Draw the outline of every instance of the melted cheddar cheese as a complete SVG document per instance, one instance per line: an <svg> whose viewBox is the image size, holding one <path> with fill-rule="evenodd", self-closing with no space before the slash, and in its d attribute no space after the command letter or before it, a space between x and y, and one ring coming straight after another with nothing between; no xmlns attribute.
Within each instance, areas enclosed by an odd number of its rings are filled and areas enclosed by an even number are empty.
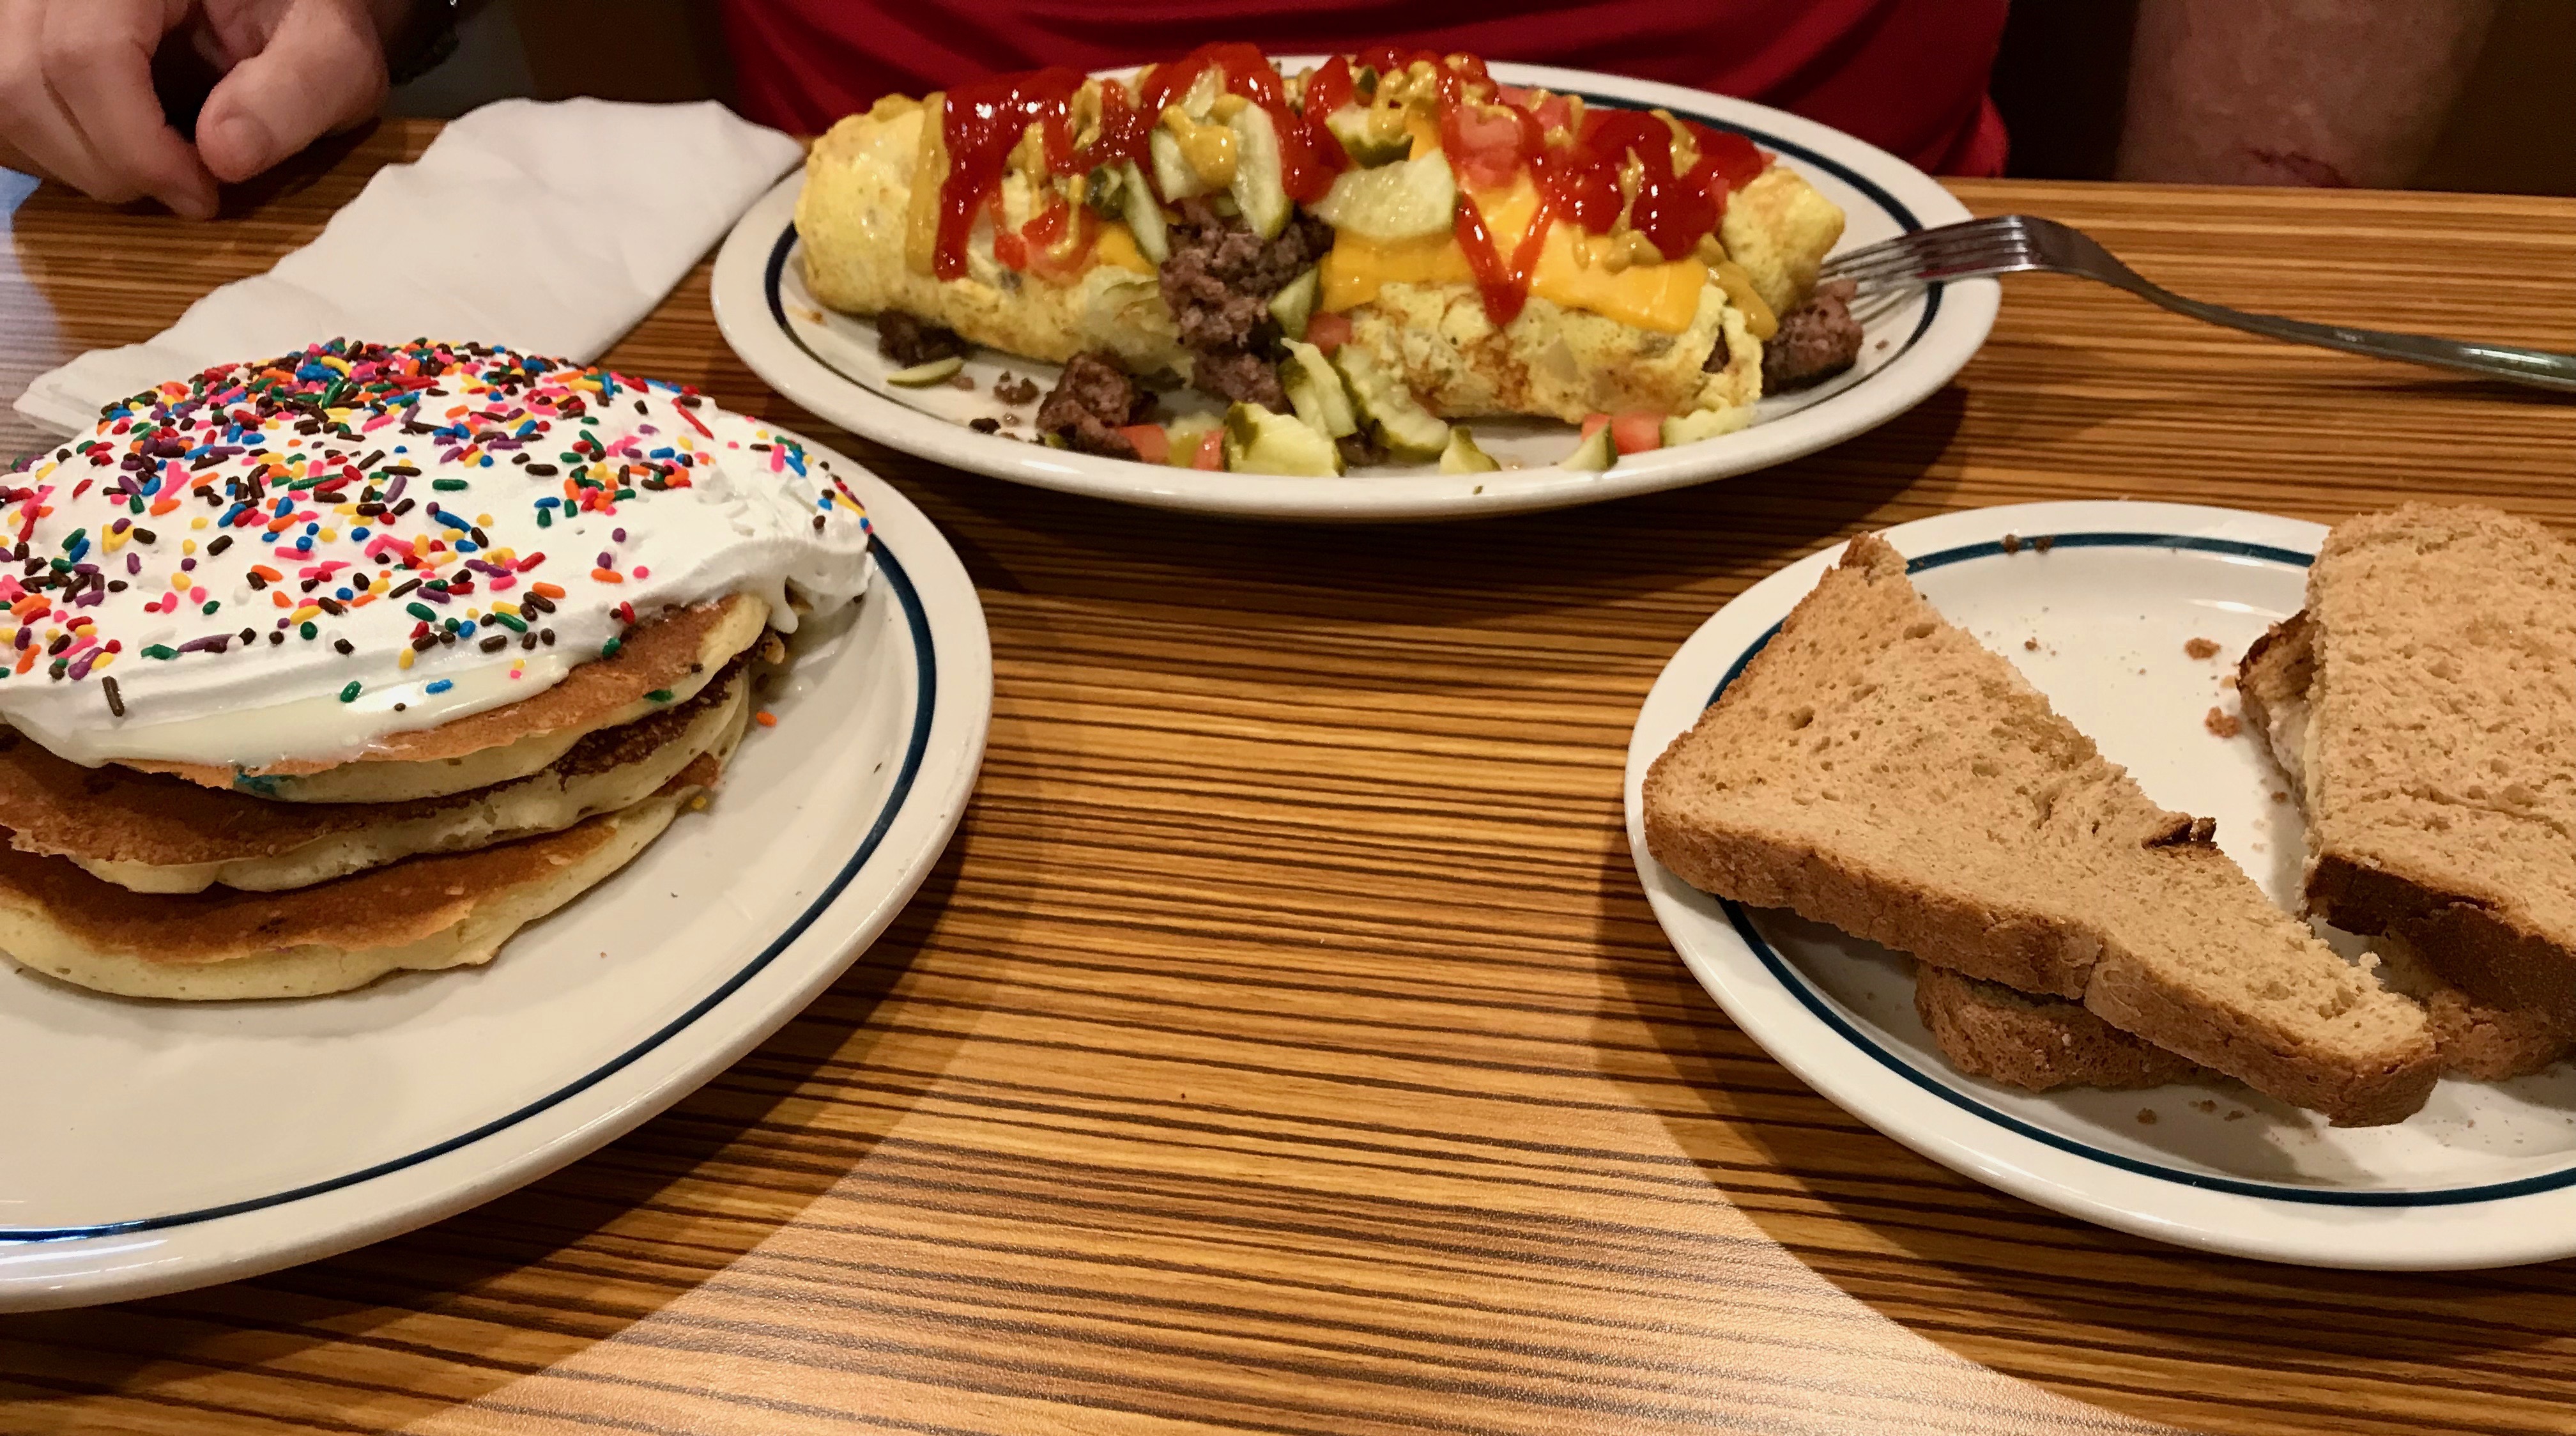
<svg viewBox="0 0 2576 1436"><path fill-rule="evenodd" d="M1121 268L1148 276L1154 276L1158 271L1139 251L1129 226L1122 221L1104 221L1097 237L1093 258L1095 264Z"/></svg>
<svg viewBox="0 0 2576 1436"><path fill-rule="evenodd" d="M1562 223L1550 225L1532 273L1529 293L1564 308L1587 310L1640 329L1679 334L1691 327L1710 271L1698 258L1627 267L1614 272L1605 265L1579 263L1574 253L1574 229ZM1448 234L1380 244L1339 233L1321 264L1321 303L1326 310L1346 310L1373 300L1384 283L1474 283L1474 274L1457 240ZM1474 194L1498 250L1508 261L1528 227L1540 203L1534 183L1525 174L1509 189Z"/></svg>

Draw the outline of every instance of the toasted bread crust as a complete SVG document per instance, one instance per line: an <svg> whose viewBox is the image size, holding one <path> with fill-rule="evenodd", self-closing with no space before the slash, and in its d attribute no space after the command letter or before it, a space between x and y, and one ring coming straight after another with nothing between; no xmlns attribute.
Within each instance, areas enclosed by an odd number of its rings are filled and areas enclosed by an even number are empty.
<svg viewBox="0 0 2576 1436"><path fill-rule="evenodd" d="M2313 859L2305 883L2305 898L2311 912L2348 931L2370 935L2395 934L2411 942L2443 978L2491 1007L2538 1012L2560 1031L2576 1031L2576 951L2516 925L2508 915L2461 896L2446 892L2384 867L2370 867L2331 850Z"/></svg>
<svg viewBox="0 0 2576 1436"><path fill-rule="evenodd" d="M2442 1072L2440 1057L2429 1036L2415 1052L2370 1071L2339 1073L2267 1045L2258 1030L2213 1021L2210 1013L2176 999L2169 989L2133 963L2107 958L2095 970L2084 999L2085 1006L2115 1026L2158 1045L2188 1044L2202 1061L2272 1095L2325 1113L2335 1126L2373 1126L2401 1121L2422 1107Z"/></svg>
<svg viewBox="0 0 2576 1436"><path fill-rule="evenodd" d="M1758 907L1786 908L1872 942L1913 954L1928 963L2027 992L2081 999L2101 949L2098 937L2040 914L2006 911L1891 875L1863 870L1812 848L1792 847L1749 833L1714 834L1679 824L1650 800L1645 824L1649 847L1659 861L1694 887Z"/></svg>
<svg viewBox="0 0 2576 1436"><path fill-rule="evenodd" d="M2212 1078L2216 1075L2188 1059L2119 1030L2079 1003L2029 997L1929 964L1917 964L1915 1006L1945 1058L1962 1071L2037 1093L2076 1085L2123 1091Z"/></svg>
<svg viewBox="0 0 2576 1436"><path fill-rule="evenodd" d="M2272 712L2272 696L2304 694L2312 681L2315 664L2311 618L2305 609L2273 625L2248 648L2237 668L2237 690L2243 716L2268 745L2277 715ZM2275 759L2286 769L2298 756L2274 753Z"/></svg>

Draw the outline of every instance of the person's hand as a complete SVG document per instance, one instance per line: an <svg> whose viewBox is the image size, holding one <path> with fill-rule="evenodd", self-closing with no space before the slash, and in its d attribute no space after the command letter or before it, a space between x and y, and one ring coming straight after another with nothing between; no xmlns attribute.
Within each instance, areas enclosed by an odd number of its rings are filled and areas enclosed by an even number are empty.
<svg viewBox="0 0 2576 1436"><path fill-rule="evenodd" d="M0 0L0 166L45 175L112 203L150 196L185 217L208 218L217 210L216 182L242 180L295 153L319 136L372 116L387 88L382 29L398 6L382 0ZM164 45L188 45L221 76L199 112L194 146L167 123L153 81L153 58Z"/></svg>

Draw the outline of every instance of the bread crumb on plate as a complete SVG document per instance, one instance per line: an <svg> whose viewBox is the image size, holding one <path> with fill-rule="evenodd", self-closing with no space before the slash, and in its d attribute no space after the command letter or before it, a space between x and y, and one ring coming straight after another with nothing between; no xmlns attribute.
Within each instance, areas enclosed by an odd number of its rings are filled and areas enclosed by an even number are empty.
<svg viewBox="0 0 2576 1436"><path fill-rule="evenodd" d="M2206 660L2217 656L2222 650L2221 645L2211 639L2196 636L2189 639L2184 646L2186 654L2191 658L2197 660Z"/></svg>
<svg viewBox="0 0 2576 1436"><path fill-rule="evenodd" d="M2204 726L2214 735L2223 739L2233 739L2242 731L2241 719L2217 707L2211 707L2204 718Z"/></svg>

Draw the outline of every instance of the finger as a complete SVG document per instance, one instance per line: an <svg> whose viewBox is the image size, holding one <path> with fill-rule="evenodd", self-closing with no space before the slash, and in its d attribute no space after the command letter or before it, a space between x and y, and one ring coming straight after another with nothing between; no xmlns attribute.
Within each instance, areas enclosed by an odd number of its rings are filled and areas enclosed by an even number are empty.
<svg viewBox="0 0 2576 1436"><path fill-rule="evenodd" d="M359 0L293 0L261 48L235 65L210 95L197 123L198 150L209 170L229 182L244 179L297 152L319 136L372 115L388 89L381 43Z"/></svg>
<svg viewBox="0 0 2576 1436"><path fill-rule="evenodd" d="M4 138L0 138L0 169L32 176L40 180L55 178L46 168L14 147Z"/></svg>
<svg viewBox="0 0 2576 1436"><path fill-rule="evenodd" d="M43 11L41 0L0 0L0 166L47 177L87 192L92 164L86 148L44 84L38 47Z"/></svg>
<svg viewBox="0 0 2576 1436"><path fill-rule="evenodd" d="M77 129L108 181L153 196L181 215L205 219L216 213L216 185L194 150L166 121L152 81L151 59L164 34L186 16L188 0L109 0L105 3L48 6L40 40L45 84Z"/></svg>

